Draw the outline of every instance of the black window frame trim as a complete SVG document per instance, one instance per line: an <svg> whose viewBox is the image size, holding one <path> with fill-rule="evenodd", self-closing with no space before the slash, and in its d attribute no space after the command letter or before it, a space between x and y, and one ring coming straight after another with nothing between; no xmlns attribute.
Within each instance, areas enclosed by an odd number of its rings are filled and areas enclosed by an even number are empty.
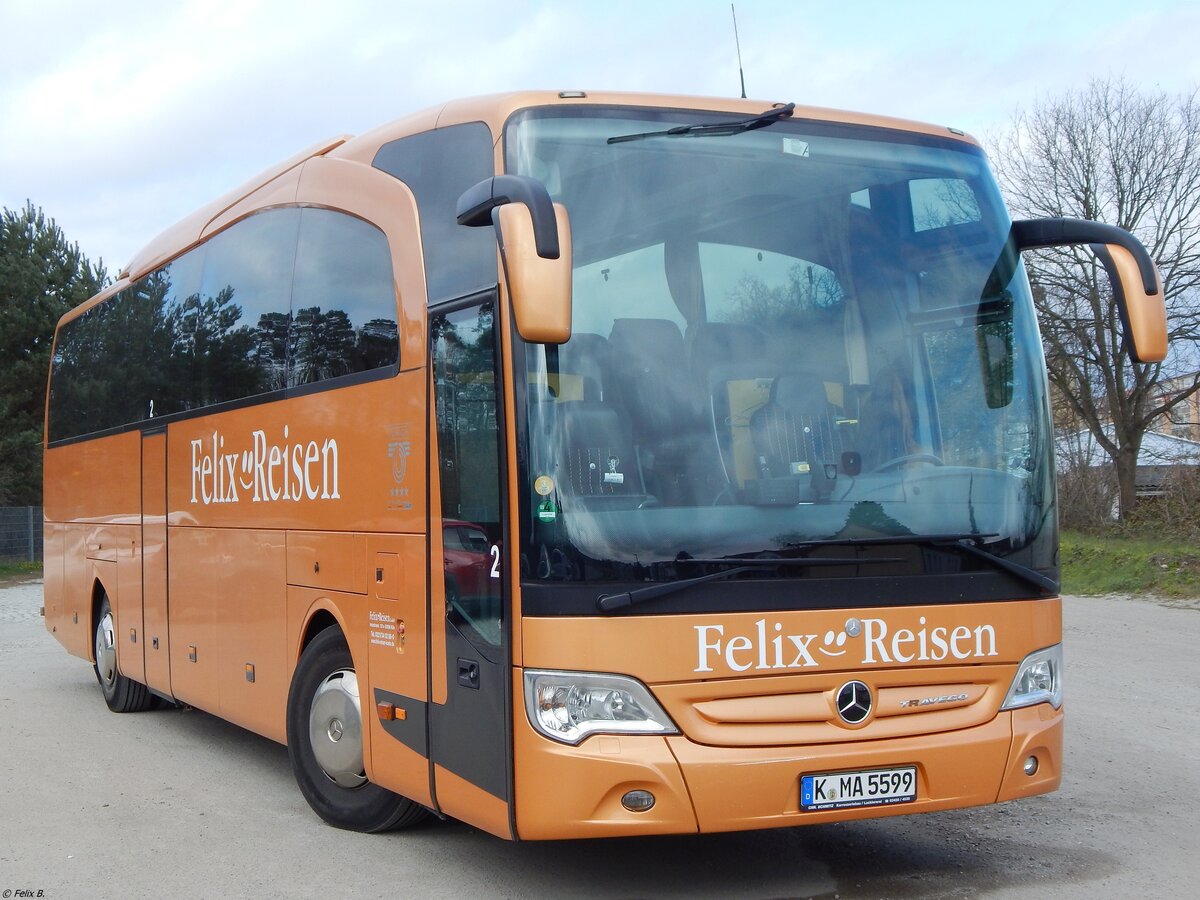
<svg viewBox="0 0 1200 900"><path fill-rule="evenodd" d="M76 443L108 437L133 431L151 432L155 430L164 430L166 426L178 422L291 399L332 390L344 389L367 383L395 378L403 372L420 370L421 366L403 369L397 364L342 376L211 405L141 420L93 432L46 442L46 448L51 449Z"/></svg>

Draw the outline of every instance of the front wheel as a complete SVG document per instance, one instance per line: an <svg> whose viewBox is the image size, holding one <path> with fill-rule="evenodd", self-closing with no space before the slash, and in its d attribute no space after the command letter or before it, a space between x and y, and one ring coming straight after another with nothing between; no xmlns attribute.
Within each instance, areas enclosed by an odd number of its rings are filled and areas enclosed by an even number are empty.
<svg viewBox="0 0 1200 900"><path fill-rule="evenodd" d="M358 683L350 651L341 632L334 626L319 633L304 650L294 676L288 698L287 731L289 758L300 790L314 811L331 825L353 831L376 832L408 826L423 818L426 810L418 804L368 781L363 766L363 721Z"/></svg>
<svg viewBox="0 0 1200 900"><path fill-rule="evenodd" d="M114 712L135 712L147 710L154 704L154 698L147 686L122 675L118 667L115 625L110 602L106 594L102 599L98 614L93 648L95 661L94 669L107 706Z"/></svg>

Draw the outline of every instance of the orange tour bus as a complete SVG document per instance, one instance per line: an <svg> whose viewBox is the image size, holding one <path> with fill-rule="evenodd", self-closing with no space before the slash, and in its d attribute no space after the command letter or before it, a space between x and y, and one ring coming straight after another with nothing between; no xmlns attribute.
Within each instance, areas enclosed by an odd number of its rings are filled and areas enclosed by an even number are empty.
<svg viewBox="0 0 1200 900"><path fill-rule="evenodd" d="M139 253L108 289L61 318L49 373L45 442L45 612L47 629L74 655L92 661L107 705L119 713L171 702L200 708L286 745L301 792L329 824L368 832L403 826L434 812L512 840L753 830L987 804L1055 790L1062 765L1062 657L1054 473L1044 360L1021 250L1089 244L1126 324L1127 353L1149 362L1167 352L1161 282L1144 248L1123 230L1078 220L1010 221L979 145L958 130L776 102L563 91L461 100L301 152L170 228Z"/></svg>

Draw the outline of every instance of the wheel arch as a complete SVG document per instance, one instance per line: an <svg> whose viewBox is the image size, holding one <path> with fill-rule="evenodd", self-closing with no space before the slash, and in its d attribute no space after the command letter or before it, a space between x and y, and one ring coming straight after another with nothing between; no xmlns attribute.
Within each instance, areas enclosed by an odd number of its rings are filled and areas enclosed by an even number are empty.
<svg viewBox="0 0 1200 900"><path fill-rule="evenodd" d="M115 618L116 614L113 596L101 578L97 573L93 578L89 608L89 617L87 633L89 637L87 642L88 654L88 660L94 664L96 663L95 642L95 634L100 620L100 609L103 601L107 596Z"/></svg>
<svg viewBox="0 0 1200 900"><path fill-rule="evenodd" d="M308 610L291 663L293 669L308 646L318 634L331 627L339 629L344 637L348 637L348 631L339 610L327 601L319 601Z"/></svg>

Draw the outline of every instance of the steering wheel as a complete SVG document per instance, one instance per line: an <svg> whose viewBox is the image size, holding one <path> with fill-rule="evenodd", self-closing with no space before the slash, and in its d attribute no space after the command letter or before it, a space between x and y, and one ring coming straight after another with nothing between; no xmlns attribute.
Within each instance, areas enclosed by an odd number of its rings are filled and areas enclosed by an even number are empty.
<svg viewBox="0 0 1200 900"><path fill-rule="evenodd" d="M881 472L885 471L914 462L924 462L938 466L943 466L944 462L939 456L929 453L914 453L891 458L875 468L875 472Z"/></svg>

